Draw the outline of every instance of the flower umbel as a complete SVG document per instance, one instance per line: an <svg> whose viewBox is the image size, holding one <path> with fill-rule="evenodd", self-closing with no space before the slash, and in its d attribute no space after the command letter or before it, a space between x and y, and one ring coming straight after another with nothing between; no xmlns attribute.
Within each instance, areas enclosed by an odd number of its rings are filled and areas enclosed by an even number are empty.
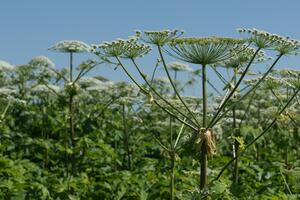
<svg viewBox="0 0 300 200"><path fill-rule="evenodd" d="M102 44L96 45L92 45L92 52L99 56L110 57L120 57L124 58L131 59L139 57L143 57L145 55L150 52L151 48L147 45L138 43L138 38L136 37L130 37L130 38L126 40L120 39L110 42L103 42Z"/></svg>
<svg viewBox="0 0 300 200"><path fill-rule="evenodd" d="M64 40L57 43L53 46L49 48L49 50L56 51L60 52L75 53L89 52L90 50L90 46L85 43L81 41L73 40Z"/></svg>
<svg viewBox="0 0 300 200"><path fill-rule="evenodd" d="M170 62L172 63L168 63L167 66L168 68L174 71L192 71L192 68L188 66L190 65L188 65L183 63L177 62Z"/></svg>
<svg viewBox="0 0 300 200"><path fill-rule="evenodd" d="M172 30L168 30L156 31L146 31L145 30L144 35L141 39L147 43L154 44L159 46L163 46L167 43L173 39L180 37L184 32L184 31L176 29ZM141 31L136 31L136 35L137 37L141 37L142 33Z"/></svg>
<svg viewBox="0 0 300 200"><path fill-rule="evenodd" d="M214 64L229 59L232 55L232 51L242 48L246 40L237 39L233 38L215 37L208 37L204 38L182 38L174 39L170 41L169 45L175 54L170 54L182 60L190 63L206 65L207 64Z"/></svg>
<svg viewBox="0 0 300 200"><path fill-rule="evenodd" d="M48 57L44 56L40 56L32 58L30 62L28 63L31 65L36 66L40 66L54 68L55 66L55 65Z"/></svg>
<svg viewBox="0 0 300 200"><path fill-rule="evenodd" d="M14 70L14 66L4 61L0 60L0 71L13 71Z"/></svg>
<svg viewBox="0 0 300 200"><path fill-rule="evenodd" d="M218 63L218 65L219 65L230 68L237 68L241 67L245 64L249 63L256 51L254 48L244 46L246 47L241 50L236 51L232 51L232 56L227 60L225 60L225 62ZM263 52L262 50L258 52L253 62L256 63L262 62L271 58L266 56L264 50Z"/></svg>
<svg viewBox="0 0 300 200"><path fill-rule="evenodd" d="M277 51L281 54L283 55L290 54L298 54L299 46L299 41L292 39L288 37L281 36L264 31L262 31L255 29L244 29L242 28L237 30L241 33L246 33L250 36L249 41L255 44L258 48L263 49L272 49Z"/></svg>

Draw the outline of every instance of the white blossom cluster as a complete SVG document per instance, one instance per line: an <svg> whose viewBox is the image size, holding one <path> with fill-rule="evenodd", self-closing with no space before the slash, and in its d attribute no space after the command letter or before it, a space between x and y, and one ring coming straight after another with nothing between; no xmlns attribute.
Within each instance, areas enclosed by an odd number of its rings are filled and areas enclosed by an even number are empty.
<svg viewBox="0 0 300 200"><path fill-rule="evenodd" d="M268 76L267 76L263 82L263 85L268 89L277 89L283 86L289 86L289 83L286 81L287 80L282 78L276 77L270 75Z"/></svg>
<svg viewBox="0 0 300 200"><path fill-rule="evenodd" d="M73 40L64 40L57 43L51 47L50 46L49 50L61 52L76 53L86 52L90 52L90 46L85 43L81 41Z"/></svg>
<svg viewBox="0 0 300 200"><path fill-rule="evenodd" d="M168 30L156 31L145 31L144 33L144 37L141 37L142 36L142 32L138 30L136 32L136 36L141 38L141 39L147 43L154 44L160 46L162 46L169 42L173 39L180 37L184 32L184 31L176 29L172 30Z"/></svg>
<svg viewBox="0 0 300 200"><path fill-rule="evenodd" d="M15 88L9 87L1 87L0 90L0 95L2 95L7 96L12 95L17 93L17 90Z"/></svg>
<svg viewBox="0 0 300 200"><path fill-rule="evenodd" d="M105 84L106 83L96 78L92 77L83 77L78 80L78 84L83 88L87 88L95 86L97 86Z"/></svg>
<svg viewBox="0 0 300 200"><path fill-rule="evenodd" d="M272 49L277 51L281 54L283 55L288 54L298 54L299 48L299 41L292 39L288 37L280 36L276 34L273 34L268 32L255 29L247 29L241 28L237 30L241 33L246 33L250 35L249 41L255 44L258 48L263 49Z"/></svg>
<svg viewBox="0 0 300 200"><path fill-rule="evenodd" d="M32 58L29 63L30 65L37 66L45 67L54 68L55 66L55 65L48 57L44 56L38 56L33 58Z"/></svg>
<svg viewBox="0 0 300 200"><path fill-rule="evenodd" d="M256 50L254 48L245 46L244 47L236 51L232 51L232 54L230 58L224 62L218 63L219 64L222 66L232 68L236 68L241 67L245 64L249 63L254 55ZM258 52L253 60L254 63L259 63L268 60L272 59L271 57L267 57L265 54L265 52L261 50L261 51Z"/></svg>
<svg viewBox="0 0 300 200"><path fill-rule="evenodd" d="M263 86L267 89L276 89L281 87L285 85L286 85L287 87L288 83L285 79L278 77L270 75L266 76L262 83ZM245 80L244 79L245 84L252 86L257 84L257 82L261 80L262 76L258 76L258 77L253 78Z"/></svg>
<svg viewBox="0 0 300 200"><path fill-rule="evenodd" d="M286 86L291 87L296 89L300 89L300 72L299 70L285 69L281 69L279 70L275 70L272 72L272 76L273 75L279 79L283 82L284 82ZM281 83L281 87L283 84L284 83Z"/></svg>
<svg viewBox="0 0 300 200"><path fill-rule="evenodd" d="M35 93L46 94L52 93L54 92L59 93L61 91L59 87L55 85L47 84L49 85L38 84L40 85L35 85L37 86L33 87L31 91Z"/></svg>
<svg viewBox="0 0 300 200"><path fill-rule="evenodd" d="M188 71L188 72L192 71L192 68L187 64L186 64L179 62L172 62L167 64L167 68L168 68L174 71Z"/></svg>
<svg viewBox="0 0 300 200"><path fill-rule="evenodd" d="M92 52L99 56L110 57L119 57L131 59L135 58L142 57L150 52L151 50L150 46L143 44L138 43L138 38L136 37L130 37L130 38L126 40L122 39L118 39L114 41L110 42L104 42L101 44L95 45L94 43L92 46Z"/></svg>
<svg viewBox="0 0 300 200"><path fill-rule="evenodd" d="M274 70L273 73L279 75L284 78L291 78L291 77L295 78L300 77L300 72L299 70L287 69L282 69L278 70Z"/></svg>
<svg viewBox="0 0 300 200"><path fill-rule="evenodd" d="M0 71L7 71L5 72L9 71L13 71L14 70L14 66L10 64L7 62L0 60Z"/></svg>

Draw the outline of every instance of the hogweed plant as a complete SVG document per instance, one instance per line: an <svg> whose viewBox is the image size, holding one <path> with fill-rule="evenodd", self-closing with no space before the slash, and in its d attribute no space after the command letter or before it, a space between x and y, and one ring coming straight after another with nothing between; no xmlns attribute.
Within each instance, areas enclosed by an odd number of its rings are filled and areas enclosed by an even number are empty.
<svg viewBox="0 0 300 200"><path fill-rule="evenodd" d="M73 55L77 53L83 53L90 52L90 46L86 44L83 42L75 40L65 40L57 43L50 47L49 50L64 53L68 53L69 55L69 59L70 63L69 68L69 74L68 79L64 78L66 82L65 85L65 90L69 98L69 103L68 101L69 109L69 133L71 141L72 147L74 148L76 144L77 136L75 128L74 119L74 99L79 89L79 88L76 82L88 72L95 67L98 63L95 62L91 60L84 62L78 67L80 71L77 76L78 77L74 77L73 60ZM76 163L74 154L72 154L72 162L71 160L72 168L72 172L74 175L75 171L75 167ZM58 72L55 73L59 74Z"/></svg>
<svg viewBox="0 0 300 200"><path fill-rule="evenodd" d="M177 30L151 31L142 32L137 31L136 36L125 40L119 39L112 42L105 42L99 45L92 45L93 49L92 51L104 61L115 64L117 67L121 67L128 77L137 85L141 92L148 96L149 100L171 116L195 132L199 139L194 141L200 146L200 153L199 160L200 166L199 189L202 190L206 188L207 182L208 156L215 153L216 145L212 128L224 118L228 112L233 111L233 126L236 127L235 116L235 106L251 94L264 80L283 56L288 55L293 55L298 53L299 45L298 41L266 32L253 29L239 29L239 32L248 34L248 37L244 39L221 37L187 38L181 38L182 32ZM202 99L202 113L198 117L193 110L184 100L175 83L177 75L172 78L169 71L170 69L165 59L164 52L179 60L196 65L200 65L201 77ZM168 79L174 91L174 95L185 109L179 109L174 105L170 99L157 92L136 61L137 58L143 57L150 52L151 48L146 44L141 43L139 40L155 46L158 51L159 57ZM218 77L226 82L226 92L223 96L220 104L214 112L208 110L208 104L214 103L208 98L207 91L207 70L210 66ZM269 66L265 72L252 87L243 89L243 93L237 95L240 87L247 76L250 72L250 67L254 64L267 60L263 50L271 50L279 52L273 63ZM144 81L147 87L145 87L137 81L123 63L123 59L130 61L140 76ZM233 75L228 82L216 71L216 66L221 66L228 67L233 69ZM224 170L241 155L238 151L238 141L235 141L235 156L221 171L217 178L218 179ZM247 145L243 151L255 142L268 131L271 126L275 123L277 118L275 118L260 135ZM297 90L278 113L280 115L287 107L297 94ZM237 169L237 161L234 176L236 184L238 179ZM173 191L170 198L174 198ZM161 100L164 104L159 103Z"/></svg>

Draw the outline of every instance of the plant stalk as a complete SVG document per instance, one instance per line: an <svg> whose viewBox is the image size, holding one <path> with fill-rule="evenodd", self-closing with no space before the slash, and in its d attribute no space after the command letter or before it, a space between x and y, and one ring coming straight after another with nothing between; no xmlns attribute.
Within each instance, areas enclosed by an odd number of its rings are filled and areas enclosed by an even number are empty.
<svg viewBox="0 0 300 200"><path fill-rule="evenodd" d="M204 189L205 185L206 187L207 179L207 169L208 161L207 163L208 153L208 145L206 140L204 136L202 141L201 144L200 163L200 190ZM202 65L202 89L203 107L203 123L202 127L205 129L207 125L207 102L206 83L206 64ZM206 134L201 132L200 134Z"/></svg>

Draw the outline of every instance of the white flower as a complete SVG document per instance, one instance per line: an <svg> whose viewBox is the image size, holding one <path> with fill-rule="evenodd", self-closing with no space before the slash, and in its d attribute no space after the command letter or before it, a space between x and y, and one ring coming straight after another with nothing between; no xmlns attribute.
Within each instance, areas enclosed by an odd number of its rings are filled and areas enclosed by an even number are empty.
<svg viewBox="0 0 300 200"><path fill-rule="evenodd" d="M184 32L185 31L180 31L177 29L175 29L173 30L152 31L145 31L144 34L146 36L142 37L142 40L148 43L153 44L160 46L162 46L164 45L173 39L180 37ZM141 32L140 31L136 31L136 36L139 37L141 36Z"/></svg>
<svg viewBox="0 0 300 200"><path fill-rule="evenodd" d="M39 85L35 86L32 90L33 92L42 93L49 93L56 92L56 93L60 92L60 88L58 86L52 85Z"/></svg>
<svg viewBox="0 0 300 200"><path fill-rule="evenodd" d="M13 71L14 70L14 66L4 61L0 60L0 71Z"/></svg>
<svg viewBox="0 0 300 200"><path fill-rule="evenodd" d="M298 54L299 46L299 41L292 39L288 37L280 36L276 34L273 34L268 32L255 29L244 29L242 28L237 30L241 33L246 33L250 35L249 41L255 44L258 48L263 49L263 48L272 49L277 51L281 54L283 55L290 54Z"/></svg>
<svg viewBox="0 0 300 200"><path fill-rule="evenodd" d="M49 50L61 52L76 53L86 52L90 52L91 49L90 46L85 43L81 41L73 40L64 40L57 43L53 46L49 48Z"/></svg>
<svg viewBox="0 0 300 200"><path fill-rule="evenodd" d="M169 68L172 70L177 71L192 71L192 68L189 67L189 65L179 62L170 62L172 63L168 63L167 66Z"/></svg>
<svg viewBox="0 0 300 200"><path fill-rule="evenodd" d="M104 83L104 82L96 78L92 77L83 77L79 79L78 82L79 85L84 88L91 87L99 85L103 85Z"/></svg>
<svg viewBox="0 0 300 200"><path fill-rule="evenodd" d="M55 65L48 57L44 56L39 56L32 58L30 62L28 63L31 65L36 66L40 66L54 68L55 66Z"/></svg>
<svg viewBox="0 0 300 200"><path fill-rule="evenodd" d="M15 88L7 87L4 87L0 88L0 94L3 95L7 96L8 95L16 94L17 92Z"/></svg>
<svg viewBox="0 0 300 200"><path fill-rule="evenodd" d="M130 38L126 40L122 39L118 39L114 41L110 42L103 42L102 44L96 45L92 45L93 50L91 51L94 53L99 56L110 57L119 57L131 59L142 57L150 52L151 50L150 46L143 44L141 44L137 42L138 38L136 37L128 37Z"/></svg>

